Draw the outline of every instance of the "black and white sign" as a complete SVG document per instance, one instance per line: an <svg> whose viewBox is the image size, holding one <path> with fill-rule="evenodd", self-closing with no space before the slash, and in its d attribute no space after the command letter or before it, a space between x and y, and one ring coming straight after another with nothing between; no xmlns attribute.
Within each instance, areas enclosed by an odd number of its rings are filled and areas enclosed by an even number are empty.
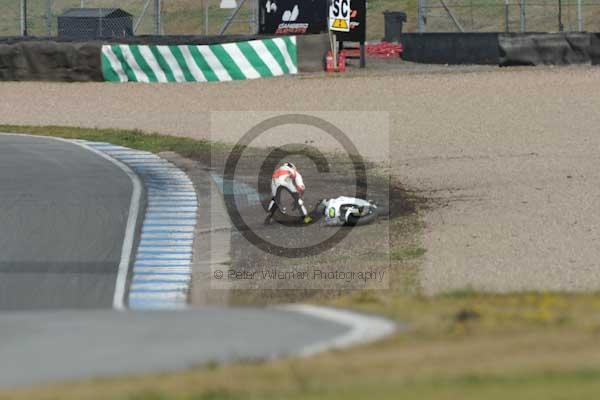
<svg viewBox="0 0 600 400"><path fill-rule="evenodd" d="M366 0L350 0L350 30L347 32L339 32L336 36L340 41L365 43L366 37Z"/></svg>
<svg viewBox="0 0 600 400"><path fill-rule="evenodd" d="M278 35L293 34L307 34L320 33L327 30L327 0L259 0L259 16L260 20L259 29L259 33L264 34L274 34Z"/></svg>
<svg viewBox="0 0 600 400"><path fill-rule="evenodd" d="M350 0L332 0L331 3L329 15L329 29L333 31L348 32L350 31L350 21L351 13Z"/></svg>

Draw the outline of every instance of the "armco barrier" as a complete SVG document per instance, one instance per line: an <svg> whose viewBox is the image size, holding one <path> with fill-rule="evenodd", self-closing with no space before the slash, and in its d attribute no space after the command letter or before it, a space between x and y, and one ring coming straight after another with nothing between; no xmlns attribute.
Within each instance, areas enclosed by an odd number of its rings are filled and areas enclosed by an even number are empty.
<svg viewBox="0 0 600 400"><path fill-rule="evenodd" d="M404 49L402 55L404 60L422 63L443 64L479 64L498 65L499 60L498 39L498 33L403 33L401 39Z"/></svg>
<svg viewBox="0 0 600 400"><path fill-rule="evenodd" d="M157 80L164 74L166 81L187 80L201 80L196 67L204 74L201 65L205 61L211 70L205 70L208 77L225 77L226 72L231 79L243 79L260 76L272 76L287 73L322 70L324 58L328 44L327 35L307 35L295 37L268 38L263 36L235 36L221 37L189 36L142 36L106 41L80 43L67 39L24 38L10 37L0 38L0 80L93 81L104 81L103 67L111 80L146 80L136 73L144 72L148 81ZM102 57L102 46L109 46L112 50L118 43L123 58L118 60L121 64L122 75L108 69L110 62ZM145 59L140 62L136 57L128 58L132 52L136 54L144 46L153 56L149 64ZM188 51L192 54L201 53L200 47L210 48L213 44L218 46L205 52L209 57L188 58ZM220 69L216 63L215 58L222 67L225 62L228 68ZM136 70L131 60L135 61L140 69ZM160 71L151 70L153 65L159 67ZM142 71L143 62L149 70ZM240 53L244 54L244 60L238 57ZM238 62L231 63L234 58L238 58ZM164 48L169 49L163 56ZM162 56L153 55L157 51ZM194 63L188 64L193 59Z"/></svg>
<svg viewBox="0 0 600 400"><path fill-rule="evenodd" d="M581 33L532 33L528 34L499 34L500 66L537 65L556 65L589 64L591 61L590 53L591 37L595 34Z"/></svg>

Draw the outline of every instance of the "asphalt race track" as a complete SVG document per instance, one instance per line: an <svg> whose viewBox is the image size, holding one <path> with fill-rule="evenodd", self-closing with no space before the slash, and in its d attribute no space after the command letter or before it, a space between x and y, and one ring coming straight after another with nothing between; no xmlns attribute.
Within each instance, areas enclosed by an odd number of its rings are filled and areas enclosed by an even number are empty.
<svg viewBox="0 0 600 400"><path fill-rule="evenodd" d="M111 309L129 221L129 209L138 197L130 176L116 165L92 150L71 142L39 137L0 134L0 388L13 387L90 378L173 371L207 363L254 359L267 359L287 355L310 355L327 349L343 347L377 339L389 334L397 328L395 324L380 318L359 315L351 312L304 305L293 305L286 308L204 308L175 311L120 311Z"/></svg>
<svg viewBox="0 0 600 400"><path fill-rule="evenodd" d="M317 318L276 310L206 308L193 311L121 312L108 310L17 313L0 313L0 388L85 378L168 371L193 367L203 363L238 360L262 359L300 352L304 347L345 332L347 328L342 325Z"/></svg>
<svg viewBox="0 0 600 400"><path fill-rule="evenodd" d="M129 177L115 165L96 154L71 143L45 138L22 136L0 135L0 310L63 308L111 308L132 192L132 184Z"/></svg>

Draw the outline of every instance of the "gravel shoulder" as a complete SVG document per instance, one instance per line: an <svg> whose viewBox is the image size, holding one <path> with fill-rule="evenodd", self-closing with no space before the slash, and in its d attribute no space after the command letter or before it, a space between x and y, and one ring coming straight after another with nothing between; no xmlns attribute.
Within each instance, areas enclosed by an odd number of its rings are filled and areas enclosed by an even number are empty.
<svg viewBox="0 0 600 400"><path fill-rule="evenodd" d="M8 124L53 125L138 129L197 138L210 138L210 111L264 111L275 110L298 111L389 111L392 142L374 140L386 124L374 120L367 132L350 132L352 138L371 159L391 149L394 172L404 184L432 200L422 215L427 226L424 241L427 251L421 275L421 286L426 294L468 288L492 291L529 290L597 290L600 286L598 210L600 203L598 164L600 93L597 89L600 69L590 67L511 69L444 69L440 67L428 73L381 72L370 76L312 76L210 85L178 85L1 83L0 123ZM344 93L348 96L317 96L316 93ZM227 132L222 132L217 139L228 141Z"/></svg>

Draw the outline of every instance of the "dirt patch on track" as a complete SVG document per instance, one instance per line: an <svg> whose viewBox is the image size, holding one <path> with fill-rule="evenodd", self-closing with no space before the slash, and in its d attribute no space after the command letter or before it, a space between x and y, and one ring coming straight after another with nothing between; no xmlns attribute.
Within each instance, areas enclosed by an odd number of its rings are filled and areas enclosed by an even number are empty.
<svg viewBox="0 0 600 400"><path fill-rule="evenodd" d="M234 229L231 238L232 261L223 278L216 285L228 289L230 302L237 304L272 304L315 299L332 298L350 290L363 289L386 289L405 279L402 263L391 259L392 250L400 243L399 237L411 238L414 232L404 232L389 222L413 217L416 210L416 199L410 196L398 182L390 182L380 164L366 162L367 181L358 181L359 190L366 190L366 198L376 202L380 208L378 221L365 226L340 228L325 226L322 220L308 225L302 224L299 212L288 210L286 215L277 214L273 223L264 225L266 203L270 200L270 190L261 193L256 173L237 173L234 186L241 189L242 195L236 195L235 202L246 227ZM316 208L321 199L346 195L353 196L357 189L352 164L337 158L327 173L320 172L317 167L300 154L285 158L299 166L307 188L304 198L307 207L315 219L320 218ZM279 159L269 160L270 151L255 149L251 157L242 158L239 171L255 171L265 164L278 164ZM348 235L340 242L331 248L325 243L339 229ZM274 246L260 247L243 233L249 230ZM221 171L226 158L212 155L211 171ZM299 249L296 257L289 258L275 250L275 246L287 249ZM349 278L351 272L382 274L366 281L356 277ZM332 274L345 274L332 279ZM270 179L265 187L270 189Z"/></svg>
<svg viewBox="0 0 600 400"><path fill-rule="evenodd" d="M358 181L359 190L366 190L366 197L378 203L380 212L376 221L368 225L356 227L327 227L319 218L316 206L322 198L329 198L343 194L352 195L356 190L352 164L338 156L327 154L323 156L334 160L325 174L303 154L284 157L300 167L307 189L304 199L316 222L309 225L302 224L299 212L288 209L286 215L277 214L272 224L264 225L266 203L270 200L270 171L265 177L265 192L258 183L256 170L265 164L277 165L282 161L269 149L251 148L249 156L241 158L240 167L232 186L236 194L234 200L245 228L231 223L223 198L222 175L218 173L224 166L229 152L197 153L192 160L183 158L174 153L161 153L162 157L174 162L190 176L198 192L200 208L192 265L192 278L191 303L198 306L235 304L246 305L262 305L335 298L350 291L368 288L376 289L399 288L398 282L405 282L414 277L414 270L398 254L408 253L406 243L414 240L416 230L405 230L406 222L416 218L418 199L411 195L398 183L385 176L382 164L366 162L366 179ZM259 247L244 234L250 231L276 246L299 249L298 256L290 258L280 254L271 247ZM348 236L331 248L323 243L340 229ZM347 276L351 273L382 274L365 280ZM316 245L316 251L305 251L304 247ZM344 274L343 278L327 276L336 273ZM216 278L216 271L223 271L223 277Z"/></svg>

